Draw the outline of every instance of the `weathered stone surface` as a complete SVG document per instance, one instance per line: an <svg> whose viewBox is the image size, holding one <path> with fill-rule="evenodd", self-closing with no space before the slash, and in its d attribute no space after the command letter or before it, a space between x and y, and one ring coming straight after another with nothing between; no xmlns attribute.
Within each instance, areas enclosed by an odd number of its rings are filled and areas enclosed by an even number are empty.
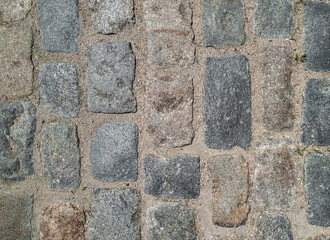
<svg viewBox="0 0 330 240"><path fill-rule="evenodd" d="M329 240L330 239L330 235L327 236L322 234L322 235L314 237L310 237L306 240Z"/></svg>
<svg viewBox="0 0 330 240"><path fill-rule="evenodd" d="M40 101L43 106L50 111L60 116L67 117L77 117L79 110L79 103L78 80L78 73L76 68L73 64L69 63L45 63L41 69L39 74L40 88L40 93L41 97Z"/></svg>
<svg viewBox="0 0 330 240"><path fill-rule="evenodd" d="M23 195L11 195L3 193L0 193L0 240L27 240L31 239L31 222L33 203L33 194Z"/></svg>
<svg viewBox="0 0 330 240"><path fill-rule="evenodd" d="M308 1L303 10L304 34L305 35L303 47L304 51L307 56L305 64L305 67L310 70L320 72L330 72L330 14L329 16L330 8L330 3L312 1Z"/></svg>
<svg viewBox="0 0 330 240"><path fill-rule="evenodd" d="M103 125L97 130L95 135L92 140L90 156L91 168L93 177L98 180L115 182L118 181L136 181L138 177L137 162L138 157L137 153L138 135L138 129L136 123L126 122L121 122L119 123L107 123Z"/></svg>
<svg viewBox="0 0 330 240"><path fill-rule="evenodd" d="M230 149L235 146L238 146L247 149L251 144L252 135L251 130L251 101L250 78L248 66L248 59L242 55L228 55L230 56L208 57L206 63L204 82L203 104L205 127L204 126L205 143L209 148L224 149Z"/></svg>
<svg viewBox="0 0 330 240"><path fill-rule="evenodd" d="M32 94L33 74L33 66L30 59L31 55L32 35L31 24L24 24L22 25L4 29L0 29L0 87L0 99L9 99Z"/></svg>
<svg viewBox="0 0 330 240"><path fill-rule="evenodd" d="M137 240L141 239L140 232L140 195L135 189L118 189L114 190L102 189L98 189L94 191L94 197L91 208L92 208L92 212L88 232L90 239L124 239Z"/></svg>
<svg viewBox="0 0 330 240"><path fill-rule="evenodd" d="M77 39L79 32L78 9L78 5L77 0L38 0L38 14L39 24L42 34L42 48L47 51L54 52L75 52L78 50Z"/></svg>
<svg viewBox="0 0 330 240"><path fill-rule="evenodd" d="M224 155L211 159L209 166L209 172L212 183L212 193L213 197L212 202L212 219L214 224L225 227L236 227L241 225L246 221L250 208L248 202L247 203L249 192L249 181L248 164L242 156Z"/></svg>
<svg viewBox="0 0 330 240"><path fill-rule="evenodd" d="M295 203L295 191L296 193L295 184L295 166L294 162L295 148L293 139L286 137L275 139L273 138L265 139L263 143L257 145L255 156L257 165L256 166L255 174L256 178L256 192L255 190L257 204L264 210L270 210L287 211L292 209Z"/></svg>
<svg viewBox="0 0 330 240"><path fill-rule="evenodd" d="M148 209L147 216L148 240L169 239L192 240L197 240L195 225L194 215L192 211L188 206L184 204L172 203L158 203L155 207Z"/></svg>
<svg viewBox="0 0 330 240"><path fill-rule="evenodd" d="M119 113L136 112L136 101L133 95L132 89L134 76L135 76L135 58L131 50L130 43L126 42L104 42L95 44L88 47L89 63L87 73L87 82L88 104L89 107L92 112L113 113Z"/></svg>
<svg viewBox="0 0 330 240"><path fill-rule="evenodd" d="M80 160L78 146L77 134L75 125L63 123L51 123L49 124L44 124L41 131L41 156L43 160L45 177L46 176L52 189L66 190L70 190L78 188L80 184Z"/></svg>
<svg viewBox="0 0 330 240"><path fill-rule="evenodd" d="M309 145L326 146L330 145L330 127L329 123L330 109L330 79L307 79L305 89L303 95L302 117L301 124L301 140L305 145Z"/></svg>
<svg viewBox="0 0 330 240"><path fill-rule="evenodd" d="M44 240L52 239L53 240L64 240L62 239L71 240L84 240L84 231L85 217L83 209L74 205L69 203L60 204L56 203L45 206L42 212L39 216L40 227L40 231L41 239Z"/></svg>
<svg viewBox="0 0 330 240"><path fill-rule="evenodd" d="M247 238L241 235L235 235L231 236L217 236L212 238L212 240L243 240L247 239Z"/></svg>
<svg viewBox="0 0 330 240"><path fill-rule="evenodd" d="M288 38L293 32L293 10L294 0L255 0L254 27L254 34L261 37L266 38Z"/></svg>
<svg viewBox="0 0 330 240"><path fill-rule="evenodd" d="M157 146L172 147L178 147L190 144L194 136L194 132L192 128L192 117L193 89L192 79L186 75L177 76L175 75L166 74L152 77L146 82L147 102L146 106L147 114L147 131L153 139L153 143Z"/></svg>
<svg viewBox="0 0 330 240"><path fill-rule="evenodd" d="M197 198L199 195L199 190L200 186L199 181L200 177L199 162L199 158L197 157L185 155L179 155L166 159L159 159L152 155L148 155L143 162L143 177L144 191L147 193L157 197L170 198L184 198L182 199Z"/></svg>
<svg viewBox="0 0 330 240"><path fill-rule="evenodd" d="M256 227L257 227L256 234L256 240L272 239L281 240L293 240L293 238L291 230L291 224L289 220L285 215L277 214L260 214L257 220Z"/></svg>
<svg viewBox="0 0 330 240"><path fill-rule="evenodd" d="M11 23L13 22L22 20L26 18L28 13L31 9L31 0L0 0L0 22L1 20L7 23Z"/></svg>
<svg viewBox="0 0 330 240"><path fill-rule="evenodd" d="M95 27L97 31L101 33L106 34L116 33L123 29L125 26L131 22L134 16L134 4L133 0L89 0L89 4L93 12L91 17Z"/></svg>
<svg viewBox="0 0 330 240"><path fill-rule="evenodd" d="M263 107L262 120L265 128L270 131L275 131L277 132L291 130L293 126L293 89L291 83L292 61L292 55L291 51L288 47L276 46L262 48L260 51L259 60L261 75L262 101Z"/></svg>
<svg viewBox="0 0 330 240"><path fill-rule="evenodd" d="M8 180L24 180L24 176L33 174L34 172L32 156L34 141L34 134L36 130L36 107L31 103L22 103L17 102L13 103L1 103L0 106L0 178Z"/></svg>
<svg viewBox="0 0 330 240"><path fill-rule="evenodd" d="M309 154L305 160L304 167L304 181L305 195L307 202L307 210L308 215L307 219L310 224L326 227L330 227L330 154Z"/></svg>
<svg viewBox="0 0 330 240"><path fill-rule="evenodd" d="M244 26L245 16L243 2L239 1L215 0L203 0L202 11L202 23L203 41L205 46L211 46L217 48L222 48L227 47L233 45L239 45L245 43L245 37Z"/></svg>

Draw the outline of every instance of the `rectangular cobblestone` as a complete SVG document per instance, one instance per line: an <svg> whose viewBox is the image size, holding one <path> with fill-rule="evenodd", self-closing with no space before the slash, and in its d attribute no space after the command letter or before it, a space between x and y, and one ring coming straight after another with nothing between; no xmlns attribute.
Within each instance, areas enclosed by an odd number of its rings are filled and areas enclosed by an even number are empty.
<svg viewBox="0 0 330 240"><path fill-rule="evenodd" d="M291 228L291 224L289 220L285 215L277 214L262 214L258 216L256 226L257 227L256 234L256 240L274 239L279 240L293 240L293 238Z"/></svg>
<svg viewBox="0 0 330 240"><path fill-rule="evenodd" d="M248 164L242 156L225 155L217 157L211 159L209 166L209 172L212 183L212 193L213 197L212 202L212 219L214 224L224 227L236 227L242 225L247 219L250 207L247 201L249 193L249 181Z"/></svg>
<svg viewBox="0 0 330 240"><path fill-rule="evenodd" d="M208 57L206 61L204 80L203 107L204 113L204 136L206 145L210 148L221 149L230 149L235 146L238 146L247 149L251 144L252 135L251 130L251 101L250 78L248 66L248 59L242 55L227 55L229 56L212 57Z"/></svg>

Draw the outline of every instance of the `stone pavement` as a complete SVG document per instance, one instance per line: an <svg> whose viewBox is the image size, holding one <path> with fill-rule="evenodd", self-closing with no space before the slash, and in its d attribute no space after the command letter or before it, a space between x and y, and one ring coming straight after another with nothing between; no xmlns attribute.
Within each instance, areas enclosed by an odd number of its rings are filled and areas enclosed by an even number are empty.
<svg viewBox="0 0 330 240"><path fill-rule="evenodd" d="M330 1L323 0L116 0L0 0L0 240L50 239L63 240L148 240L240 240L244 239L293 240L330 240Z"/></svg>

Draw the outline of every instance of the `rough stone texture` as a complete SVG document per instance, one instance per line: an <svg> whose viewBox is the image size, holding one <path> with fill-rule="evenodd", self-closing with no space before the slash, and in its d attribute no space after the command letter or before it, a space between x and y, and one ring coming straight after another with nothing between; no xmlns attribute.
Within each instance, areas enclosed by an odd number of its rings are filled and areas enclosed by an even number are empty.
<svg viewBox="0 0 330 240"><path fill-rule="evenodd" d="M0 240L27 240L31 239L31 223L33 203L33 194L21 195L11 195L3 193L0 193Z"/></svg>
<svg viewBox="0 0 330 240"><path fill-rule="evenodd" d="M31 25L28 22L19 26L0 29L0 87L0 99L8 99L15 98L31 94L32 93L33 75L33 66L30 59L31 55L32 35Z"/></svg>
<svg viewBox="0 0 330 240"><path fill-rule="evenodd" d="M48 124L44 124L41 131L41 155L44 167L44 172L52 189L67 190L72 190L78 188L80 184L80 161L76 128L76 126L72 124L60 123L52 123Z"/></svg>
<svg viewBox="0 0 330 240"><path fill-rule="evenodd" d="M92 204L92 212L88 232L90 239L98 239L102 240L111 239L118 240L122 239L137 240L141 239L140 232L140 195L135 189L118 189L114 190L102 189L98 189L94 191L94 198Z"/></svg>
<svg viewBox="0 0 330 240"><path fill-rule="evenodd" d="M241 225L246 221L250 208L248 202L247 203L249 192L249 181L248 164L242 156L223 155L210 160L209 168L210 178L212 182L212 193L213 197L212 202L212 219L214 224L225 227L236 227Z"/></svg>
<svg viewBox="0 0 330 240"><path fill-rule="evenodd" d="M157 239L168 240L176 239L185 240L197 240L195 225L194 215L192 211L188 206L184 204L172 203L159 203L154 207L147 210L147 216L148 240L159 240Z"/></svg>
<svg viewBox="0 0 330 240"><path fill-rule="evenodd" d="M152 155L148 155L143 162L143 177L144 191L147 193L157 197L170 198L181 198L185 199L196 198L199 196L199 190L200 186L199 182L200 178L199 159L198 157L183 155L179 155L166 159L159 159Z"/></svg>
<svg viewBox="0 0 330 240"><path fill-rule="evenodd" d="M89 0L89 4L93 12L91 17L95 27L98 32L105 34L109 34L118 32L123 29L126 25L130 23L134 16L134 4L133 0Z"/></svg>
<svg viewBox="0 0 330 240"><path fill-rule="evenodd" d="M79 110L79 103L78 80L78 73L76 68L73 64L69 63L45 63L39 73L40 89L40 93L41 97L40 101L43 106L50 111L60 116L67 117L77 117Z"/></svg>
<svg viewBox="0 0 330 240"><path fill-rule="evenodd" d="M326 146L330 145L330 126L329 122L330 110L330 79L307 79L305 89L303 95L303 99L301 127L301 140L305 145L309 145Z"/></svg>
<svg viewBox="0 0 330 240"><path fill-rule="evenodd" d="M34 134L36 130L36 107L31 103L22 103L17 102L13 103L1 103L0 106L0 178L7 180L24 180L26 175L32 175L34 172L32 156L34 144Z"/></svg>
<svg viewBox="0 0 330 240"><path fill-rule="evenodd" d="M78 49L77 40L79 33L78 8L77 0L38 0L38 12L39 24L42 34L42 43L41 45L44 50L52 52L76 52Z"/></svg>
<svg viewBox="0 0 330 240"><path fill-rule="evenodd" d="M262 119L264 127L268 130L277 132L291 130L293 126L293 89L291 83L292 61L292 53L289 47L275 46L262 48L260 51L259 60L261 74L262 100L263 108Z"/></svg>
<svg viewBox="0 0 330 240"><path fill-rule="evenodd" d="M204 127L205 143L209 148L224 149L230 149L235 146L238 146L247 149L251 144L252 135L251 130L251 101L250 78L248 66L248 59L242 55L228 55L230 56L211 57L207 57L206 64L204 82L203 104L205 128Z"/></svg>
<svg viewBox="0 0 330 240"><path fill-rule="evenodd" d="M294 140L287 137L283 137L279 138L275 138L265 139L263 143L257 145L255 156L256 162L255 177L256 175L255 187L256 201L259 207L264 210L285 211L291 210L295 204L296 195L295 182L295 169L294 156L296 155L295 150Z"/></svg>
<svg viewBox="0 0 330 240"><path fill-rule="evenodd" d="M235 235L231 236L216 236L211 239L213 240L243 240L247 239L247 238L241 235Z"/></svg>
<svg viewBox="0 0 330 240"><path fill-rule="evenodd" d="M137 153L138 135L138 129L136 123L126 122L121 122L119 123L107 123L103 125L97 130L95 135L92 140L90 155L91 168L93 177L98 180L115 182L118 181L136 181L138 177L137 161L138 157Z"/></svg>
<svg viewBox="0 0 330 240"><path fill-rule="evenodd" d="M26 18L28 13L31 9L31 0L0 0L0 22L3 21L7 23L11 23L13 22L22 20Z"/></svg>
<svg viewBox="0 0 330 240"><path fill-rule="evenodd" d="M304 51L307 56L305 64L305 67L310 70L320 72L330 72L330 14L329 16L330 8L330 3L312 1L308 1L303 10L304 34L305 35L303 47Z"/></svg>
<svg viewBox="0 0 330 240"><path fill-rule="evenodd" d="M314 237L310 237L306 240L329 240L330 239L330 235L327 236L322 234L322 235Z"/></svg>
<svg viewBox="0 0 330 240"><path fill-rule="evenodd" d="M257 219L256 228L257 226L256 235L256 240L272 239L281 240L293 240L291 229L291 224L289 220L285 215L277 214L261 214Z"/></svg>
<svg viewBox="0 0 330 240"><path fill-rule="evenodd" d="M241 1L213 0L203 0L202 11L202 23L203 41L205 46L210 46L218 48L222 48L234 45L239 45L245 43L245 37L244 26L245 16L243 3Z"/></svg>
<svg viewBox="0 0 330 240"><path fill-rule="evenodd" d="M136 112L136 101L133 94L132 89L135 72L135 58L131 50L130 43L126 42L103 42L101 43L94 44L88 47L89 63L87 73L87 82L88 104L90 111L94 112L111 113L121 113Z"/></svg>
<svg viewBox="0 0 330 240"><path fill-rule="evenodd" d="M85 239L84 235L84 231L85 217L83 209L74 205L70 203L58 204L59 203L54 203L46 206L42 212L39 216L41 239L46 240L83 240Z"/></svg>
<svg viewBox="0 0 330 240"><path fill-rule="evenodd" d="M293 31L293 10L294 0L256 0L255 3L254 24L254 28L253 30L255 35L265 38L289 38Z"/></svg>
<svg viewBox="0 0 330 240"><path fill-rule="evenodd" d="M304 167L304 181L305 195L307 203L307 210L308 215L307 219L310 224L326 227L330 227L330 154L309 154L305 160Z"/></svg>
<svg viewBox="0 0 330 240"><path fill-rule="evenodd" d="M147 102L147 131L153 139L153 143L158 146L171 147L178 147L190 144L194 136L194 132L192 128L192 123L193 117L192 113L193 93L193 87L192 80L189 76L183 75L180 76L167 74L163 75L160 75L152 77L146 82Z"/></svg>

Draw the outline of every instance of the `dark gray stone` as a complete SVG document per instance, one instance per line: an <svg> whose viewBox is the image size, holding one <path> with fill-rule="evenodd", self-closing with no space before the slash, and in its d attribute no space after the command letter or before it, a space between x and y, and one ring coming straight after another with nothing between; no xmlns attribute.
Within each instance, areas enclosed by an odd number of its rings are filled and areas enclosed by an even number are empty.
<svg viewBox="0 0 330 240"><path fill-rule="evenodd" d="M179 155L166 159L159 159L152 155L148 155L143 162L143 177L144 191L147 193L157 197L172 198L184 198L182 199L197 198L199 195L199 190L200 186L199 181L200 177L199 162L199 158L197 157L185 155Z"/></svg>
<svg viewBox="0 0 330 240"><path fill-rule="evenodd" d="M32 175L34 172L32 156L34 141L34 134L36 130L36 107L31 103L22 103L17 102L13 103L1 103L0 106L0 178L7 180L24 180L26 175Z"/></svg>
<svg viewBox="0 0 330 240"><path fill-rule="evenodd" d="M41 69L39 74L40 88L40 93L41 97L40 101L43 106L50 111L60 116L67 117L77 117L79 110L79 103L78 80L78 73L76 68L73 64L69 63L45 63Z"/></svg>
<svg viewBox="0 0 330 240"><path fill-rule="evenodd" d="M328 146L330 145L330 126L329 122L330 110L330 79L307 79L305 89L303 95L302 117L301 124L301 140L305 145Z"/></svg>
<svg viewBox="0 0 330 240"><path fill-rule="evenodd" d="M255 0L254 27L254 34L261 37L266 38L288 38L293 32L293 10L294 0Z"/></svg>
<svg viewBox="0 0 330 240"><path fill-rule="evenodd" d="M94 191L94 196L91 208L91 217L88 230L89 239L108 240L106 239L120 240L122 239L137 240L141 239L140 232L140 194L135 189L118 189L114 190L102 189L98 189Z"/></svg>
<svg viewBox="0 0 330 240"><path fill-rule="evenodd" d="M147 218L148 240L169 239L192 240L197 240L195 225L194 215L192 211L188 206L184 204L172 203L158 203L155 207L148 209Z"/></svg>
<svg viewBox="0 0 330 240"><path fill-rule="evenodd" d="M304 165L304 183L305 195L307 202L307 210L308 215L307 219L310 224L315 225L326 227L330 227L330 154L318 154L310 154L306 157Z"/></svg>
<svg viewBox="0 0 330 240"><path fill-rule="evenodd" d="M80 184L80 160L78 146L77 134L75 125L63 123L51 123L43 125L41 132L41 154L44 166L44 172L52 189L67 190L72 190L78 188Z"/></svg>
<svg viewBox="0 0 330 240"><path fill-rule="evenodd" d="M251 131L251 101L250 78L248 66L248 59L242 55L229 55L231 56L208 57L206 63L204 86L203 105L205 126L204 131L206 144L209 148L224 149L230 149L236 145L246 149L251 145L252 134Z"/></svg>
<svg viewBox="0 0 330 240"><path fill-rule="evenodd" d="M33 194L21 195L13 195L2 193L0 193L0 240L31 240L31 223L33 204Z"/></svg>
<svg viewBox="0 0 330 240"><path fill-rule="evenodd" d="M202 11L202 28L204 43L205 46L210 46L218 48L222 48L227 47L231 45L239 45L245 43L245 37L244 26L245 16L243 3L240 1L214 0L203 0Z"/></svg>
<svg viewBox="0 0 330 240"><path fill-rule="evenodd" d="M305 67L310 70L320 72L330 72L330 13L330 3L312 1L308 1L303 10L304 34L305 36L303 46L304 52L307 56L305 64Z"/></svg>
<svg viewBox="0 0 330 240"><path fill-rule="evenodd" d="M285 215L277 214L262 214L258 217L256 225L257 229L256 234L256 240L274 239L279 240L293 240L293 238L291 228L291 224L289 220Z"/></svg>
<svg viewBox="0 0 330 240"><path fill-rule="evenodd" d="M87 83L88 105L92 112L113 113L119 113L136 112L136 101L133 95L132 89L135 72L135 58L131 50L130 43L126 42L104 42L95 44L88 47L89 63L87 73Z"/></svg>
<svg viewBox="0 0 330 240"><path fill-rule="evenodd" d="M78 5L77 0L38 0L38 14L39 24L42 34L42 48L47 51L54 52L75 52L78 50L77 39L79 32L78 9Z"/></svg>
<svg viewBox="0 0 330 240"><path fill-rule="evenodd" d="M119 123L107 123L103 125L97 130L95 135L92 140L90 155L91 168L93 177L98 180L115 182L118 181L136 181L138 177L137 162L138 157L137 153L138 135L138 129L136 123L126 122L121 122Z"/></svg>

